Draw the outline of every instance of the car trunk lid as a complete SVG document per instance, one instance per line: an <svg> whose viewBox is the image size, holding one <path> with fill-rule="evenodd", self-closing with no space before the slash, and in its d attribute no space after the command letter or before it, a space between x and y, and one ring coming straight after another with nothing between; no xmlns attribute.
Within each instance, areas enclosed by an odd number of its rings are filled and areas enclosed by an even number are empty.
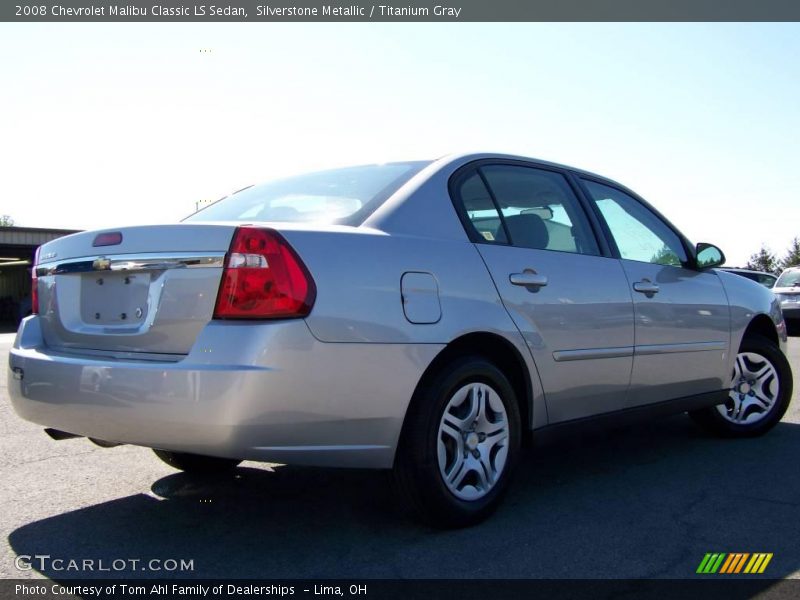
<svg viewBox="0 0 800 600"><path fill-rule="evenodd" d="M129 227L105 231L84 232L57 239L41 247L36 272L38 277L39 309L45 341L52 348L76 351L170 355L184 355L188 353L201 329L212 319L225 256L236 228L235 224L177 224L171 225Z"/></svg>

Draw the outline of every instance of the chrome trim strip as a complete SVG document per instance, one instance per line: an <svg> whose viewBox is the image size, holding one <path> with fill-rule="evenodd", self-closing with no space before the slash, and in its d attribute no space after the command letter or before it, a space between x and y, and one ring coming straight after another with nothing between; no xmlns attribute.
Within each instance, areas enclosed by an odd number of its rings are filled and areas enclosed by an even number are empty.
<svg viewBox="0 0 800 600"><path fill-rule="evenodd" d="M594 359L628 357L633 356L634 352L634 347L614 347L610 348L601 348L553 351L553 357L556 362L561 362L581 360L589 360Z"/></svg>
<svg viewBox="0 0 800 600"><path fill-rule="evenodd" d="M101 271L130 271L163 270L175 268L221 268L224 263L225 252L205 253L178 252L176 253L158 253L135 255L101 255L68 260L37 266L36 271L37 277L52 275Z"/></svg>
<svg viewBox="0 0 800 600"><path fill-rule="evenodd" d="M186 354L172 354L143 352L121 351L99 350L77 347L63 346L49 346L54 355L69 357L94 359L100 361L119 361L123 362L132 361L141 361L163 363L176 363L186 358Z"/></svg>
<svg viewBox="0 0 800 600"><path fill-rule="evenodd" d="M674 353L712 351L723 351L727 350L728 344L722 341L713 341L711 342L697 342L673 344L660 344L636 346L634 354L641 356Z"/></svg>
<svg viewBox="0 0 800 600"><path fill-rule="evenodd" d="M629 347L598 348L555 351L552 356L556 362L561 362L635 356L641 356L687 352L718 351L726 351L728 346L726 342L720 341L699 342L672 344L660 344Z"/></svg>

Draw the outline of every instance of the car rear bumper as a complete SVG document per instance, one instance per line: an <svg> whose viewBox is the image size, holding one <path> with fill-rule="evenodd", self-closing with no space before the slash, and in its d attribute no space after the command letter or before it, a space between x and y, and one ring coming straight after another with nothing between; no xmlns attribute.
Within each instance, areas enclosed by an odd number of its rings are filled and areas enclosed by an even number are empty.
<svg viewBox="0 0 800 600"><path fill-rule="evenodd" d="M133 360L59 352L45 346L36 316L24 319L9 358L8 391L15 411L26 420L70 433L115 442L216 456L306 465L390 468L405 413L415 386L428 364L443 346L431 344L339 344L318 342L302 320L257 323L213 322L203 328L190 354L177 359Z"/></svg>

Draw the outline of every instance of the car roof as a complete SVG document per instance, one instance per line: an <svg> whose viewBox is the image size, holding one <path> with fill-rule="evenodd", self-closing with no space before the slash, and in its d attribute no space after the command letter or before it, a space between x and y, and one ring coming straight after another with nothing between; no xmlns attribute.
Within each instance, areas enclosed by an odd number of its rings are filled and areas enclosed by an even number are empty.
<svg viewBox="0 0 800 600"><path fill-rule="evenodd" d="M526 162L530 162L559 169L571 171L581 175L585 175L593 178L611 183L619 187L627 189L624 185L605 176L580 168L565 164L529 156L502 153L486 152L474 152L470 153L458 153L446 155L441 157L433 162L449 163L453 162L468 163L475 161L490 159L505 160Z"/></svg>

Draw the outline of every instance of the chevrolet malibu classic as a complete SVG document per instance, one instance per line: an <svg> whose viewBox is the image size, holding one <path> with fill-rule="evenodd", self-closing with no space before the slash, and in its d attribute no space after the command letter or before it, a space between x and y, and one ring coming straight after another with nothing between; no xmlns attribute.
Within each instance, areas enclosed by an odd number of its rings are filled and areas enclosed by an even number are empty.
<svg viewBox="0 0 800 600"><path fill-rule="evenodd" d="M498 506L520 456L521 442L564 425L617 417L686 412L709 433L730 437L759 436L775 426L789 406L793 377L785 356L786 328L776 296L759 284L715 268L724 262L723 252L711 244L692 244L651 205L617 182L577 169L516 156L480 154L337 169L273 181L239 191L178 223L78 233L42 245L33 269L33 314L21 323L9 360L9 392L16 412L57 438L84 436L105 445L125 443L152 448L161 459L181 470L205 473L232 469L242 460L339 467L391 468L405 504L428 522L441 527L466 526L484 519Z"/></svg>

